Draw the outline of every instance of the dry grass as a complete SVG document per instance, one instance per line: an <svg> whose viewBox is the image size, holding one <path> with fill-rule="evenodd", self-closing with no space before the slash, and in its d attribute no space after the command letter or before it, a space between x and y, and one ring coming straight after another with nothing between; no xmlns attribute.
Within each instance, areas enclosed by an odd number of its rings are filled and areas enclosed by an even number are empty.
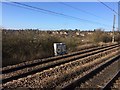
<svg viewBox="0 0 120 90"><path fill-rule="evenodd" d="M49 57L54 56L53 47L53 43L57 42L61 42L66 43L67 47L67 52L71 52L83 49L87 46L83 46L82 49L80 46L84 44L95 43L95 44L101 42L111 42L111 36L106 33L105 33L101 31L94 32L93 34L85 36L85 37L74 35L76 34L68 35L59 35L51 34L51 32L50 31L46 32L47 31L31 30L2 30L2 44L1 43L0 45L2 45L2 64L3 67L6 66L20 63L21 62L37 59ZM117 34L116 38L119 42L120 34ZM80 40L84 39L85 41L83 42ZM74 31L66 31L69 32L76 32ZM88 44L87 47L89 47Z"/></svg>

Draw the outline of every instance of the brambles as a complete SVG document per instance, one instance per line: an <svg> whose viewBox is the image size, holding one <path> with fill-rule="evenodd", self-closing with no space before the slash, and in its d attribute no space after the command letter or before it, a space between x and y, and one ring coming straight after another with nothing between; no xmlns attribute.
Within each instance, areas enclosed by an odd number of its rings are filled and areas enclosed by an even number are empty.
<svg viewBox="0 0 120 90"><path fill-rule="evenodd" d="M40 58L48 57L53 55L53 48L52 46L54 42L58 41L56 37L50 36L46 34L42 35L41 33L36 34L35 31L6 31L8 32L4 31L3 32L3 52L2 50L3 56L3 66L6 66L7 65L19 63L28 60L26 61L31 60L32 60Z"/></svg>
<svg viewBox="0 0 120 90"><path fill-rule="evenodd" d="M52 35L45 31L23 30L25 31L19 30L20 31L9 30L11 31L7 30L3 30L2 33L3 34L2 41L3 43L2 48L3 46L2 51L2 55L3 63L2 65L3 67L6 66L19 63L25 61L26 61L42 58L54 56L53 47L53 43L56 42L65 42L67 45L68 50L71 50L77 46L76 39L71 42L72 38L71 39L62 37L59 38L58 35Z"/></svg>
<svg viewBox="0 0 120 90"><path fill-rule="evenodd" d="M98 31L85 31L87 32L81 31L64 30L52 31L42 31L29 29L27 30L7 30L3 29L2 32L2 64L3 68L5 66L16 64L23 62L32 60L36 59L45 58L49 57L54 56L53 47L53 43L60 42L66 43L67 47L67 51L68 53L70 52L77 51L83 49L87 47L90 47L98 45L98 43L102 42L103 44L107 42L111 42L111 36L112 32L104 32L100 30ZM119 42L120 34L116 32L115 40L118 42ZM96 44L93 44L94 43Z"/></svg>

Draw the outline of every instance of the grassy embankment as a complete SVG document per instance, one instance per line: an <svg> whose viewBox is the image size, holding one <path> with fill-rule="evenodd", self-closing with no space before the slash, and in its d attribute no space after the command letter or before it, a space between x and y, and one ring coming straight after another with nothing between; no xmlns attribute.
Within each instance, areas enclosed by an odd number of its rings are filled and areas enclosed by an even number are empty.
<svg viewBox="0 0 120 90"><path fill-rule="evenodd" d="M76 51L79 50L79 49L81 45L90 43L94 44L98 44L100 42L111 42L111 36L104 32L100 31L95 32L91 35L86 35L85 37L74 35L76 34L70 35L54 35L47 32L41 31L29 30L13 31L3 30L2 33L2 65L4 66L16 64L25 61L32 60L42 58L53 56L54 56L53 47L53 43L56 42L61 42L66 43L68 52ZM117 34L116 36L116 40L120 40L120 34ZM81 40L85 39L84 40L84 41Z"/></svg>

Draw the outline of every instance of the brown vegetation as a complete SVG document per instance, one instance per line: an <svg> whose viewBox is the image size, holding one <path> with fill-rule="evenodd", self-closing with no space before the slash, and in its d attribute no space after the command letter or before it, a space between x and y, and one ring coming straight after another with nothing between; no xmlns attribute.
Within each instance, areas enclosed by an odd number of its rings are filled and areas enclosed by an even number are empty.
<svg viewBox="0 0 120 90"><path fill-rule="evenodd" d="M2 30L2 63L3 67L6 66L10 65L15 64L26 61L31 60L48 57L54 56L53 47L53 43L57 42L61 42L66 43L67 47L67 52L70 52L79 50L79 46L85 44L96 43L94 44L101 42L111 42L111 32L104 32L99 30L94 32L92 31L86 32L78 31L80 30L74 31L70 30L54 31L54 34L53 31L48 31L30 30ZM118 33L117 32L115 39L117 41L119 41L120 39L120 34Z"/></svg>

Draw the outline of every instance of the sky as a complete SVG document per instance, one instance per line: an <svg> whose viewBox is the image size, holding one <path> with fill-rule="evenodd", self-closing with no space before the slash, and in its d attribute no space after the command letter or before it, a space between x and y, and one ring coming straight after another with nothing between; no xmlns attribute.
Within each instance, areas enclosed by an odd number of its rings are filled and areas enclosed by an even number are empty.
<svg viewBox="0 0 120 90"><path fill-rule="evenodd" d="M10 29L35 29L46 30L50 30L69 29L74 29L87 30L91 30L99 28L102 28L108 31L112 30L113 22L113 17L115 13L99 2L21 2L19 3L25 4L36 7L41 8L39 9L49 10L50 12L48 12L40 10L32 9L32 10L29 8L24 6L24 7L14 3L8 2L0 2L0 7L2 7L2 14L0 12L0 14L3 17L1 18L0 19L0 26ZM103 2L111 8L118 12L118 2ZM117 29L118 27L118 15L116 15L116 23L115 25ZM57 13L58 13L62 14L63 15L54 14ZM74 17L76 18L71 18L71 16ZM64 13L64 15L68 15L67 16L63 16ZM50 11L54 12L55 13L50 13L52 12ZM69 7L70 6L72 7ZM76 8L78 9L75 9Z"/></svg>

